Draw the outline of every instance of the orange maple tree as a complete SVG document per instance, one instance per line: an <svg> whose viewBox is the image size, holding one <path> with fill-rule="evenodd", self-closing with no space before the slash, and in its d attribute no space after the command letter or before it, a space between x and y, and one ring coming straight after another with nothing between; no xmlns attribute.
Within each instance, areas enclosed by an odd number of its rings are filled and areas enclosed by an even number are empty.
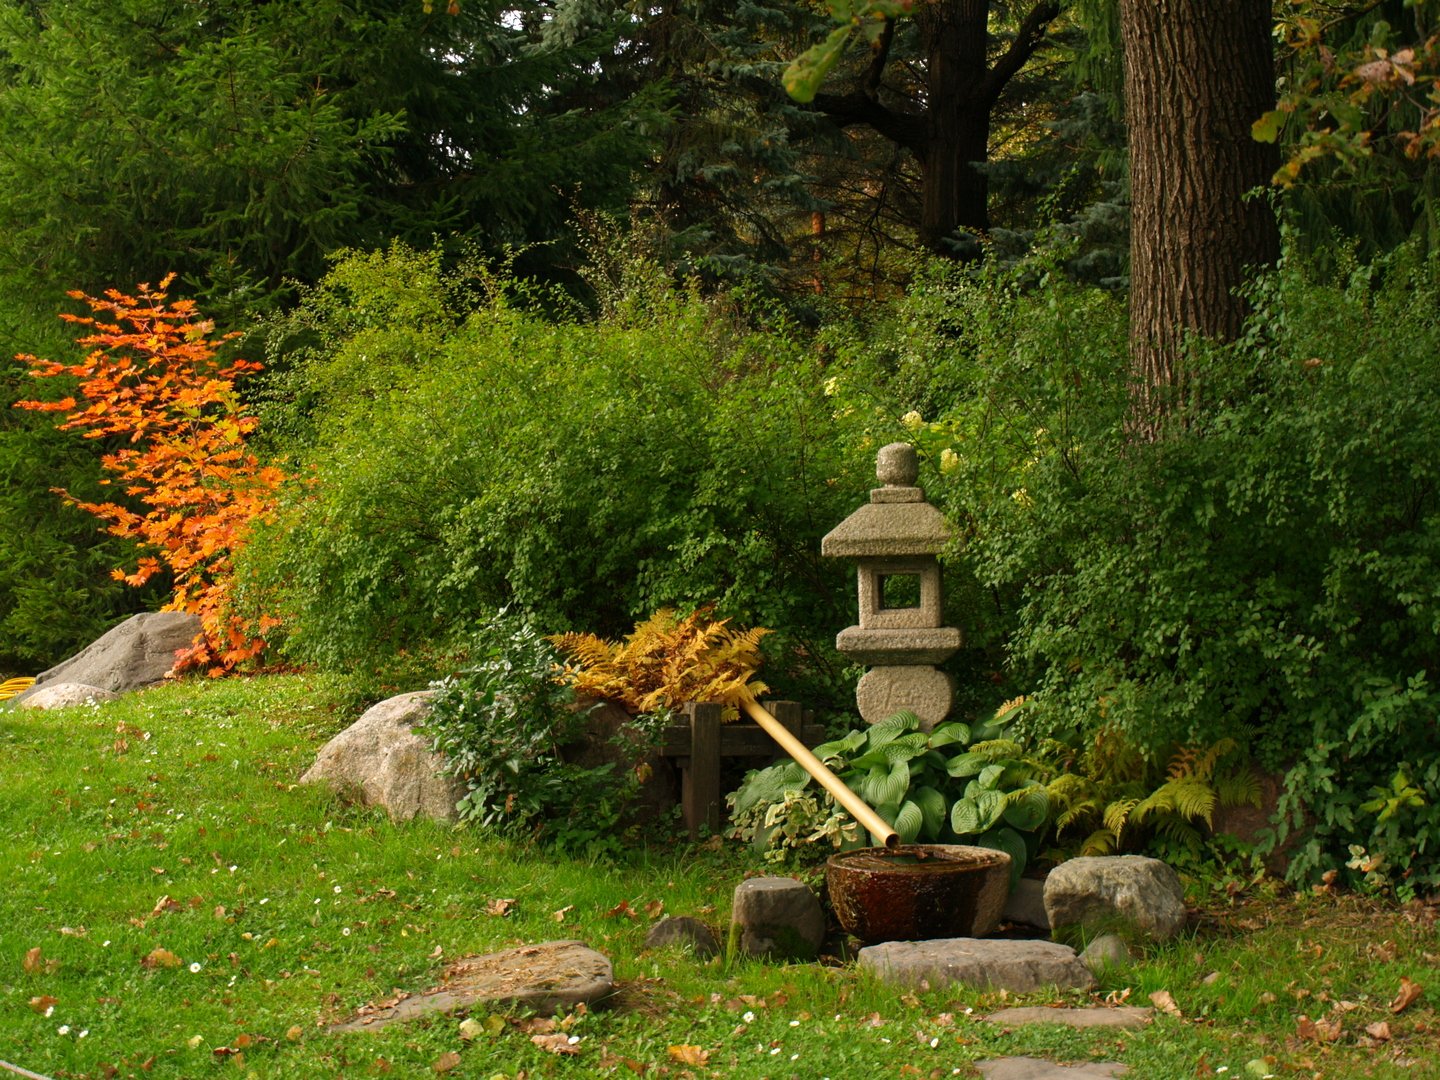
<svg viewBox="0 0 1440 1080"><path fill-rule="evenodd" d="M109 533L137 540L146 550L134 572L112 571L115 578L139 587L166 567L173 577L173 597L164 607L200 615L203 630L177 658L176 670L203 666L215 677L262 653L265 634L277 621L263 616L255 626L236 614L231 603L232 555L242 544L250 523L269 517L277 490L289 478L283 470L262 464L245 443L259 421L242 406L234 381L263 365L238 359L222 364L216 350L237 334L215 335L213 324L199 318L193 300L169 300L170 275L154 289L141 283L136 297L111 289L100 299L76 290L68 294L92 308L93 316L60 315L61 319L89 329L76 343L91 350L81 363L69 365L24 354L17 357L38 378L70 376L78 380L76 394L56 401L20 401L18 408L67 414L59 429L81 431L86 438L113 438L121 445L101 458L105 469L138 504L139 510L114 502L86 502L55 488L67 501L107 521Z"/></svg>

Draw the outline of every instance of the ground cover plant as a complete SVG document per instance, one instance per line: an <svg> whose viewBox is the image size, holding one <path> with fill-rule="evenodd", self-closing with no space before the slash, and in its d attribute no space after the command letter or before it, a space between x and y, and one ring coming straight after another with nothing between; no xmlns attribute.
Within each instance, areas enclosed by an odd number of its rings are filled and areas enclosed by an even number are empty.
<svg viewBox="0 0 1440 1080"><path fill-rule="evenodd" d="M869 983L845 964L771 965L642 949L646 927L662 914L690 913L723 925L734 884L757 864L736 845L639 848L615 861L567 860L521 844L423 822L400 825L328 792L294 784L322 742L355 718L343 680L311 674L168 685L102 705L47 712L0 711L0 750L10 765L0 795L0 1059L54 1077L473 1075L494 1076L974 1076L973 1061L1010 1052L1064 1060L1121 1059L1142 1077L1234 1076L1413 1077L1437 1070L1434 907L1396 906L1325 891L1282 900L1241 878L1193 897L1213 897L1181 940L1150 950L1137 968L1107 974L1091 999L1163 1004L1151 1027L1123 1035L983 1025L975 1017L1017 999L959 991L906 994ZM550 1017L487 1013L462 1035L459 1018L411 1023L379 1033L328 1034L322 1026L369 1002L435 985L448 962L462 955L555 938L581 938L613 958L620 991L607 1008ZM1044 1005L1086 997L1040 993L1021 1000Z"/></svg>

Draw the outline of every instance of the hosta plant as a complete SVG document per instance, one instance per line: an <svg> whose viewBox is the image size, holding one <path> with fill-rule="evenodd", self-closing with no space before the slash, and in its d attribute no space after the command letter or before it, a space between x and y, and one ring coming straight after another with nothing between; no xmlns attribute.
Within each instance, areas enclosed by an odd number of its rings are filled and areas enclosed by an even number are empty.
<svg viewBox="0 0 1440 1080"><path fill-rule="evenodd" d="M1012 877L1017 878L1036 851L1049 817L1049 801L1043 781L1050 771L1044 761L1026 754L1020 744L1002 736L1010 710L1002 709L999 718L974 726L958 721L945 722L926 733L915 715L907 710L814 749L816 755L897 831L902 842L965 843L1007 851L1012 857ZM811 853L819 839L834 847L860 846L863 840L840 829L850 820L828 793L818 792L815 808L793 796L811 791L812 779L794 762L785 762L748 774L742 786L728 798L735 837L749 840L775 862Z"/></svg>

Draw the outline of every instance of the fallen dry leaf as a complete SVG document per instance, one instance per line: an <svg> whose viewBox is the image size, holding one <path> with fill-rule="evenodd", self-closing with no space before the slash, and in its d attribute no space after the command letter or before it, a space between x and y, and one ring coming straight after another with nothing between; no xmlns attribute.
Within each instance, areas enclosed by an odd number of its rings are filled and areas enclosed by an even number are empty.
<svg viewBox="0 0 1440 1080"><path fill-rule="evenodd" d="M459 1053L454 1051L448 1051L435 1060L432 1066L432 1070L437 1073L444 1073L453 1070L461 1064L461 1057Z"/></svg>
<svg viewBox="0 0 1440 1080"><path fill-rule="evenodd" d="M1182 1018L1183 1014L1175 1002L1172 995L1167 990L1158 990L1149 994L1149 999L1155 1007L1167 1014Z"/></svg>
<svg viewBox="0 0 1440 1080"><path fill-rule="evenodd" d="M1423 987L1406 977L1402 976L1400 989L1396 997L1390 1005L1390 1011L1395 1014L1402 1012L1423 995Z"/></svg>
<svg viewBox="0 0 1440 1080"><path fill-rule="evenodd" d="M168 950L162 947L158 947L141 960L141 966L152 969L161 968L174 968L181 965L180 958Z"/></svg>
<svg viewBox="0 0 1440 1080"><path fill-rule="evenodd" d="M292 1025L286 1032L286 1039L291 1042L298 1041L303 1036L303 1030L300 1025Z"/></svg>
<svg viewBox="0 0 1440 1080"><path fill-rule="evenodd" d="M549 1017L531 1017L517 1023L518 1028L525 1034L547 1034L555 1031L557 1027L557 1021Z"/></svg>
<svg viewBox="0 0 1440 1080"><path fill-rule="evenodd" d="M631 906L628 900L622 900L614 907L605 913L606 917L619 917L621 916L633 919L637 918L638 914Z"/></svg>
<svg viewBox="0 0 1440 1080"><path fill-rule="evenodd" d="M556 1033L545 1035L531 1035L531 1042L550 1053L560 1055L574 1055L579 1053L578 1047L570 1043L570 1037L562 1033Z"/></svg>
<svg viewBox="0 0 1440 1080"><path fill-rule="evenodd" d="M656 919L660 917L664 910L664 901L657 899L646 903L644 909L647 916L652 919Z"/></svg>
<svg viewBox="0 0 1440 1080"><path fill-rule="evenodd" d="M503 917L510 913L517 901L513 898L496 898L491 900L486 904L485 913L492 916Z"/></svg>
<svg viewBox="0 0 1440 1080"><path fill-rule="evenodd" d="M58 1003L58 999L50 995L43 995L30 998L28 1004L29 1008L42 1015L47 1015L49 1010L53 1008Z"/></svg>
<svg viewBox="0 0 1440 1080"><path fill-rule="evenodd" d="M150 914L152 916L157 916L162 914L183 911L182 905L174 900L167 894L161 896L157 901Z"/></svg>
<svg viewBox="0 0 1440 1080"><path fill-rule="evenodd" d="M709 1052L697 1045L683 1044L669 1045L668 1052L671 1059L682 1064L694 1066L705 1066L709 1060Z"/></svg>
<svg viewBox="0 0 1440 1080"><path fill-rule="evenodd" d="M1296 1021L1297 1034L1300 1038L1308 1041L1331 1042L1337 1041L1342 1033L1343 1025L1340 1019L1325 1019L1311 1020L1308 1016L1301 1014Z"/></svg>
<svg viewBox="0 0 1440 1080"><path fill-rule="evenodd" d="M557 910L552 913L552 919L558 923L563 922L570 911L573 910L573 905L567 905L567 906Z"/></svg>
<svg viewBox="0 0 1440 1080"><path fill-rule="evenodd" d="M23 960L23 971L28 974L38 974L43 970L42 950L38 945L27 951Z"/></svg>
<svg viewBox="0 0 1440 1080"><path fill-rule="evenodd" d="M1379 1021L1366 1026L1365 1030L1368 1035L1374 1039L1383 1042L1393 1038L1387 1021Z"/></svg>
<svg viewBox="0 0 1440 1080"><path fill-rule="evenodd" d="M480 1037L484 1032L483 1025L477 1020L473 1018L467 1018L459 1024L458 1032L461 1039L468 1042Z"/></svg>

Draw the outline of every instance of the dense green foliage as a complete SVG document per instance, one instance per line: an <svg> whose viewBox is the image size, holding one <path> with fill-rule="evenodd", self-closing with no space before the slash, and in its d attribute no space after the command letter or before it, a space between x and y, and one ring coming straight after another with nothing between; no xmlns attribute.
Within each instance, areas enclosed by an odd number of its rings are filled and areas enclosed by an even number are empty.
<svg viewBox="0 0 1440 1080"><path fill-rule="evenodd" d="M395 652L461 643L478 617L512 603L552 633L572 628L616 636L656 608L716 603L716 616L777 629L779 671L791 656L811 671L827 669L830 637L850 591L845 567L820 561L817 540L862 497L869 465L823 392L820 359L782 320L747 327L743 310L640 277L624 281L598 321L542 317L534 305L557 300L510 280L442 274L436 257L398 249L343 261L282 329L305 345L273 392L266 417L286 448L317 472L313 486L298 488L276 527L261 532L242 569L242 589L286 621L286 655L331 666L386 664Z"/></svg>
<svg viewBox="0 0 1440 1080"><path fill-rule="evenodd" d="M1440 263L1408 249L1330 281L1293 262L1256 285L1251 330L1235 347L1204 350L1200 399L1165 439L1144 445L1127 438L1122 367L1113 343L1108 362L1094 298L1057 284L1025 294L1003 279L941 281L900 309L943 311L949 339L918 337L912 356L896 349L896 384L936 414L916 434L937 456L932 494L968 532L960 562L997 602L1012 679L1035 696L1026 727L1061 738L1115 728L1155 757L1176 742L1207 744L1234 737L1264 766L1287 774L1282 835L1297 827L1308 836L1292 871L1299 876L1337 864L1350 841L1380 851L1409 889L1439 881L1440 750L1429 683L1440 647L1440 566L1440 377L1433 360L1440 347ZM1409 826L1396 830L1362 807L1392 785L1397 769L1418 786L1423 802L1394 808Z"/></svg>
<svg viewBox="0 0 1440 1080"><path fill-rule="evenodd" d="M461 818L497 835L543 839L562 848L581 851L612 850L619 844L618 827L628 799L638 786L633 775L614 775L613 762L587 766L567 761L565 749L581 740L588 710L577 704L574 691L562 677L561 653L523 618L501 611L485 623L472 639L469 659L460 673L437 683L425 727L452 774L466 781L469 789L458 805Z"/></svg>
<svg viewBox="0 0 1440 1080"><path fill-rule="evenodd" d="M988 212L983 264L960 269L912 257L925 155L901 138L932 86L917 22L899 24L883 55L854 50L836 66L828 119L784 97L774 76L827 18L789 0L733 7L695 0L642 16L602 1L460 5L454 15L411 1L177 5L161 0L0 0L0 349L60 357L66 345L51 316L64 287L132 286L170 271L273 369L254 397L265 451L301 476L246 552L234 590L248 610L282 617L276 657L418 686L470 654L479 680L500 647L478 630L507 605L540 630L619 634L656 608L715 604L715 616L774 628L764 681L816 708L848 708L851 676L828 642L851 618L849 568L818 557L818 539L864 498L875 448L902 435L922 448L929 494L961 531L947 558L947 620L966 629L967 648L950 664L963 723L1026 694L1019 734L1061 743L1093 784L1060 811L1094 835L1196 808L1163 770L1226 745L1285 778L1273 843L1293 845L1297 880L1345 866L1358 881L1408 894L1440 883L1440 746L1433 684L1440 659L1440 263L1436 263L1434 117L1420 106L1436 53L1432 5L1290 5L1284 18L1289 104L1260 123L1303 168L1277 202L1292 227L1289 262L1249 287L1255 312L1241 341L1190 356L1196 392L1163 433L1129 423L1124 298L1125 156L1118 106L1117 9L1105 0L1069 4L992 106ZM53 498L52 487L98 499L100 442L81 447L11 408L24 374L0 372L0 675L47 667L128 612L163 602L163 586L128 594L108 574L138 556ZM987 64L1020 39L1025 5L993 5ZM1158 840L1193 855L1197 834L1178 827ZM857 293L894 299L845 308Z"/></svg>
<svg viewBox="0 0 1440 1080"><path fill-rule="evenodd" d="M229 0L206 4L203 15L164 0L44 0L35 4L6 0L0 17L0 278L24 274L65 288L131 284L172 272L221 319L255 310L292 278L311 282L323 272L325 255L346 244L377 244L393 236L466 235L494 245L554 239L571 202L624 207L631 172L643 159L661 114L655 87L617 96L604 89L603 58L613 51L615 17L571 25L567 34L547 32L536 5L464 4L457 15L428 14L409 0L357 5L340 0L257 5Z"/></svg>

